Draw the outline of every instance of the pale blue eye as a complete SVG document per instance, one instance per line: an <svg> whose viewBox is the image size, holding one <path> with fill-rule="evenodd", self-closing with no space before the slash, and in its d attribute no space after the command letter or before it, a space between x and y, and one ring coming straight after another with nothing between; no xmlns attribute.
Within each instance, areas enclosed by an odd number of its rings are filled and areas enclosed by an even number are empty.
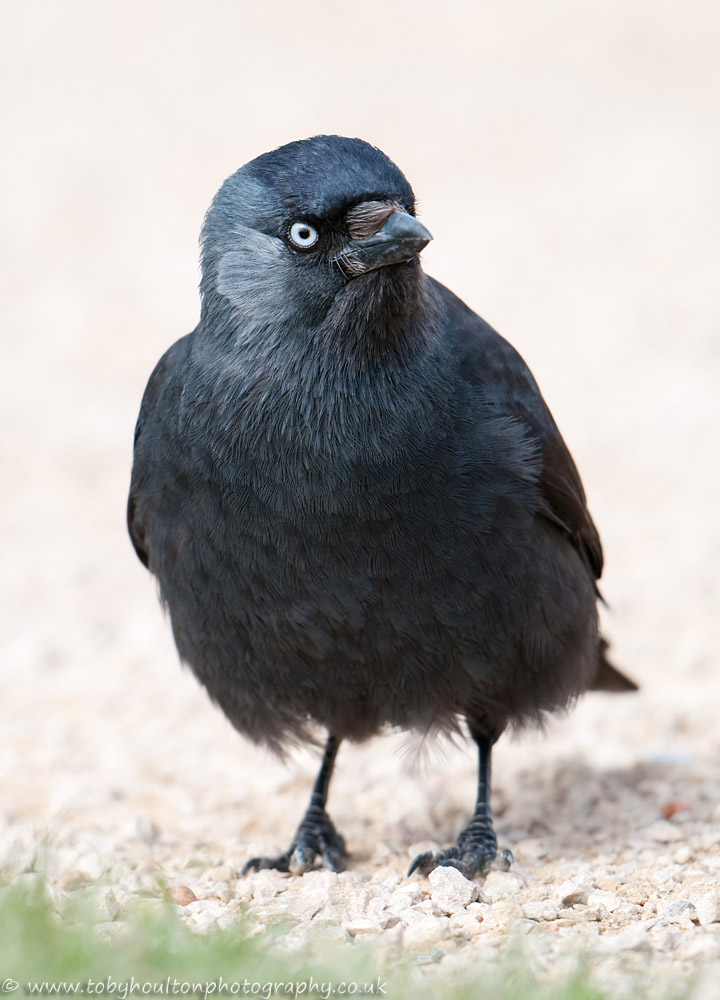
<svg viewBox="0 0 720 1000"><path fill-rule="evenodd" d="M295 246L305 249L312 247L318 242L319 235L316 229L304 222L299 221L292 224L289 233L290 240Z"/></svg>

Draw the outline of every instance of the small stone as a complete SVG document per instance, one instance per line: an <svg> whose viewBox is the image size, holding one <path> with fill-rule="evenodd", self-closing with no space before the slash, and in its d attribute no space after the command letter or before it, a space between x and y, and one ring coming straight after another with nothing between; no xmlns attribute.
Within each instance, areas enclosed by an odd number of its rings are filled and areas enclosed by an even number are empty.
<svg viewBox="0 0 720 1000"><path fill-rule="evenodd" d="M676 826L666 820L659 820L647 827L642 831L644 835L653 840L660 843L669 843L683 839L683 832Z"/></svg>
<svg viewBox="0 0 720 1000"><path fill-rule="evenodd" d="M204 874L204 879L211 883L224 882L230 882L237 877L237 873L228 863L208 869Z"/></svg>
<svg viewBox="0 0 720 1000"><path fill-rule="evenodd" d="M720 842L720 818L716 821L718 826L714 829L707 830L701 834L700 841L700 847L704 850L713 850ZM710 865L714 860L716 869L720 863L720 859L716 857L715 859L707 859L706 864Z"/></svg>
<svg viewBox="0 0 720 1000"><path fill-rule="evenodd" d="M425 897L421 883L413 882L399 886L392 892L387 901L387 907L396 911L421 903Z"/></svg>
<svg viewBox="0 0 720 1000"><path fill-rule="evenodd" d="M559 901L563 906L572 906L576 904L587 903L588 893L594 888L594 883L591 877L573 878L562 883L559 887L556 894Z"/></svg>
<svg viewBox="0 0 720 1000"><path fill-rule="evenodd" d="M648 883L640 882L630 884L625 887L624 892L626 898L628 902L643 906L648 901L652 888Z"/></svg>
<svg viewBox="0 0 720 1000"><path fill-rule="evenodd" d="M432 901L446 914L453 914L467 906L478 899L478 886L463 876L457 868L439 866L429 873L428 880L432 888Z"/></svg>
<svg viewBox="0 0 720 1000"><path fill-rule="evenodd" d="M85 870L73 870L60 877L57 881L57 887L60 891L69 892L73 892L87 885L93 881L90 875Z"/></svg>
<svg viewBox="0 0 720 1000"><path fill-rule="evenodd" d="M720 894L715 890L705 894L697 900L695 905L698 919L701 925L704 926L714 923L720 922Z"/></svg>
<svg viewBox="0 0 720 1000"><path fill-rule="evenodd" d="M572 926L590 923L598 923L601 919L601 910L578 903L567 909L562 913L561 921L567 926Z"/></svg>
<svg viewBox="0 0 720 1000"><path fill-rule="evenodd" d="M377 863L382 863L393 857L395 852L391 849L389 845L383 841L377 841L373 848L373 860Z"/></svg>
<svg viewBox="0 0 720 1000"><path fill-rule="evenodd" d="M522 916L522 912L516 901L508 899L503 899L487 907L488 912L484 914L484 922L495 928L505 930L513 923L517 922Z"/></svg>
<svg viewBox="0 0 720 1000"><path fill-rule="evenodd" d="M287 912L294 920L303 922L310 921L323 907L323 903L313 894L306 894L301 891L289 892L284 895L283 900L287 907Z"/></svg>
<svg viewBox="0 0 720 1000"><path fill-rule="evenodd" d="M690 994L691 1000L717 1000L717 989L718 979L720 975L720 967L714 963L709 963L706 967L701 970L697 970L697 978Z"/></svg>
<svg viewBox="0 0 720 1000"><path fill-rule="evenodd" d="M432 898L425 899L413 908L418 911L434 917L439 917L445 915L443 911Z"/></svg>
<svg viewBox="0 0 720 1000"><path fill-rule="evenodd" d="M240 911L226 910L217 917L217 925L219 929L224 930L228 929L236 924L240 920L241 916Z"/></svg>
<svg viewBox="0 0 720 1000"><path fill-rule="evenodd" d="M597 948L600 952L613 953L627 951L646 951L653 950L647 928L641 925L634 925L616 934L604 934L598 940Z"/></svg>
<svg viewBox="0 0 720 1000"><path fill-rule="evenodd" d="M110 921L100 922L95 925L95 930L101 940L109 941L128 936L132 931L132 926L129 922L117 920L118 921Z"/></svg>
<svg viewBox="0 0 720 1000"><path fill-rule="evenodd" d="M528 919L535 921L552 921L558 919L558 912L555 906L548 900L543 900L539 901L532 901L525 903L522 907L522 914Z"/></svg>
<svg viewBox="0 0 720 1000"><path fill-rule="evenodd" d="M383 929L380 923L366 917L358 916L344 923L345 928L353 937L371 934L379 934Z"/></svg>
<svg viewBox="0 0 720 1000"><path fill-rule="evenodd" d="M159 873L155 871L144 871L139 874L137 881L138 890L147 895L155 897L162 897L165 893L165 885L163 879Z"/></svg>
<svg viewBox="0 0 720 1000"><path fill-rule="evenodd" d="M491 910L490 904L484 901L479 901L468 904L466 908L468 912L472 912L482 918L485 913Z"/></svg>
<svg viewBox="0 0 720 1000"><path fill-rule="evenodd" d="M158 826L152 821L145 817L137 817L134 822L134 833L136 838L148 845L154 844L158 840L160 833Z"/></svg>
<svg viewBox="0 0 720 1000"><path fill-rule="evenodd" d="M196 894L187 885L175 885L167 889L167 897L170 902L180 906L187 906L197 900Z"/></svg>
<svg viewBox="0 0 720 1000"><path fill-rule="evenodd" d="M215 914L209 911L204 911L195 917L193 925L193 929L200 933L207 933L217 927L217 919Z"/></svg>
<svg viewBox="0 0 720 1000"><path fill-rule="evenodd" d="M85 871L90 875L92 882L100 879L106 872L106 867L97 851L88 849L76 857L74 866L79 870Z"/></svg>
<svg viewBox="0 0 720 1000"><path fill-rule="evenodd" d="M407 925L403 931L403 943L405 947L412 949L423 949L430 948L443 938L449 935L449 921L447 917L433 917L410 908L398 913L399 918Z"/></svg>
<svg viewBox="0 0 720 1000"><path fill-rule="evenodd" d="M672 902L661 910L657 917L662 924L683 923L688 920L695 921L699 918L695 907L691 901L686 899L680 899Z"/></svg>
<svg viewBox="0 0 720 1000"><path fill-rule="evenodd" d="M687 844L683 844L674 852L673 859L676 864L685 865L692 859L693 853L691 849Z"/></svg>
<svg viewBox="0 0 720 1000"><path fill-rule="evenodd" d="M676 880L676 876L680 873L679 867L672 865L665 865L658 868L652 873L652 877L657 885L664 886ZM666 858L658 858L658 864L662 864Z"/></svg>
<svg viewBox="0 0 720 1000"><path fill-rule="evenodd" d="M331 928L334 926L341 926L343 922L352 919L356 916L362 916L362 914L349 914L343 906L338 904L326 903L318 910L314 914L311 918L312 926L314 930L320 928Z"/></svg>
<svg viewBox="0 0 720 1000"><path fill-rule="evenodd" d="M708 962L715 961L720 957L720 941L715 934L707 933L702 933L697 936L685 936L676 953L678 957L695 961L700 960L704 964Z"/></svg>
<svg viewBox="0 0 720 1000"><path fill-rule="evenodd" d="M688 805L680 801L674 800L666 803L662 808L661 813L664 819L668 820L679 812L687 810Z"/></svg>
<svg viewBox="0 0 720 1000"><path fill-rule="evenodd" d="M452 915L449 920L449 931L452 936L462 938L468 940L480 933L482 918L473 912L461 911Z"/></svg>
<svg viewBox="0 0 720 1000"><path fill-rule="evenodd" d="M587 899L588 906L597 908L602 907L609 913L611 913L618 909L621 903L620 899L612 893L608 891L598 890L594 890L588 894Z"/></svg>
<svg viewBox="0 0 720 1000"><path fill-rule="evenodd" d="M383 929L394 926L398 920L397 916L385 907L385 901L381 896L371 898L367 906L366 913L367 918L380 924Z"/></svg>
<svg viewBox="0 0 720 1000"><path fill-rule="evenodd" d="M657 923L648 930L652 946L658 953L672 954L675 952L681 938L681 931L686 928L681 928L674 924L670 925Z"/></svg>
<svg viewBox="0 0 720 1000"><path fill-rule="evenodd" d="M253 898L253 885L246 879L239 879L235 882L234 891L234 898L239 901L248 902Z"/></svg>
<svg viewBox="0 0 720 1000"><path fill-rule="evenodd" d="M81 907L87 908L94 917L96 922L110 922L115 920L119 910L119 904L112 890L106 886L89 885L73 894L73 899L79 903Z"/></svg>
<svg viewBox="0 0 720 1000"><path fill-rule="evenodd" d="M515 843L513 847L513 852L517 860L521 859L526 863L528 860L537 861L547 857L548 849L546 842L540 838L526 838Z"/></svg>
<svg viewBox="0 0 720 1000"><path fill-rule="evenodd" d="M615 892L620 881L618 875L606 875L598 874L595 878L593 887L605 891Z"/></svg>
<svg viewBox="0 0 720 1000"><path fill-rule="evenodd" d="M361 912L367 909L370 899L370 891L365 880L344 879L340 877L330 889L328 896L330 902L344 906L348 912Z"/></svg>
<svg viewBox="0 0 720 1000"><path fill-rule="evenodd" d="M186 920L192 929L204 934L217 926L218 919L226 912L226 908L220 901L212 899L197 899L186 906L183 911L183 917L190 918Z"/></svg>
<svg viewBox="0 0 720 1000"><path fill-rule="evenodd" d="M253 898L260 902L267 902L275 897L283 890L287 888L288 880L286 876L272 869L263 869L249 876L247 880L253 887Z"/></svg>
<svg viewBox="0 0 720 1000"><path fill-rule="evenodd" d="M447 953L445 949L440 947L435 947L426 953L418 955L415 960L418 967L431 967L440 963Z"/></svg>
<svg viewBox="0 0 720 1000"><path fill-rule="evenodd" d="M293 880L284 895L284 899L293 918L300 920L309 920L325 906L338 884L338 875L330 871L309 871L300 878Z"/></svg>
<svg viewBox="0 0 720 1000"><path fill-rule="evenodd" d="M249 939L260 937L267 932L267 925L261 921L247 924L244 929L244 935Z"/></svg>
<svg viewBox="0 0 720 1000"><path fill-rule="evenodd" d="M231 885L226 881L220 881L210 887L209 893L214 897L215 897L226 903L233 899L233 891Z"/></svg>
<svg viewBox="0 0 720 1000"><path fill-rule="evenodd" d="M511 872L505 872L493 871L488 874L482 887L482 891L487 900L492 903L498 900L515 895L523 888L524 882L518 875Z"/></svg>
<svg viewBox="0 0 720 1000"><path fill-rule="evenodd" d="M370 891L374 893L381 892L389 893L397 889L403 882L403 878L396 870L388 874L386 870L376 873L369 882ZM338 880L342 882L342 874Z"/></svg>

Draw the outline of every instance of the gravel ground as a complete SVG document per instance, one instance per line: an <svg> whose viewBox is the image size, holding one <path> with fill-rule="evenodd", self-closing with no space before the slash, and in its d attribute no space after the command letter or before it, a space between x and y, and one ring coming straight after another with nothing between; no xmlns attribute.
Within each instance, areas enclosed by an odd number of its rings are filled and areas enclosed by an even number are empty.
<svg viewBox="0 0 720 1000"><path fill-rule="evenodd" d="M83 892L93 899L102 934L120 930L133 895L161 899L168 889L182 919L201 933L248 915L255 932L284 921L287 947L304 947L318 933L424 957L430 975L501 952L520 935L538 972L565 972L585 953L600 980L635 969L663 983L701 969L720 976L720 669L718 484L720 420L719 259L718 7L695 0L684 6L611 0L586 4L446 5L441 26L430 3L365 4L363 16L328 3L311 30L288 0L257 9L216 0L202 8L148 4L39 3L10 4L1 55L3 133L15 155L2 164L6 237L2 246L4 389L2 394L3 544L3 734L0 750L0 859L10 878L32 882L39 866L57 903ZM422 747L404 733L342 749L329 807L352 852L350 872L238 876L245 858L285 847L305 804L318 760L308 751L281 765L238 738L178 663L150 581L130 551L123 524L133 425L145 379L162 350L196 321L196 239L203 212L220 181L241 162L280 142L321 131L361 135L379 144L409 173L434 236L425 265L510 337L530 361L580 466L606 548L607 627L616 661L643 685L637 696L591 696L540 733L500 741L495 758L494 803L500 840L517 857L513 870L470 884L451 871L404 879L409 860L423 847L450 843L471 809L475 758L468 746ZM397 65L410 52L416 67L413 88ZM299 56L318 70L298 88Z"/></svg>

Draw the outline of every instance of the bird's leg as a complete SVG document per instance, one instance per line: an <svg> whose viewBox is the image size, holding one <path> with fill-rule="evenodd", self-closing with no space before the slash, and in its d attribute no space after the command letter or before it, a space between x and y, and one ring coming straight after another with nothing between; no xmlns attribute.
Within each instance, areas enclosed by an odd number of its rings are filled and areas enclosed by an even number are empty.
<svg viewBox="0 0 720 1000"><path fill-rule="evenodd" d="M260 857L249 860L242 869L243 874L251 870L270 869L301 874L309 870L318 855L322 856L328 868L333 871L343 871L346 854L344 839L336 830L325 809L329 786L340 741L331 734L328 738L320 770L305 814L287 851L275 858Z"/></svg>
<svg viewBox="0 0 720 1000"><path fill-rule="evenodd" d="M438 866L455 867L467 878L485 874L492 868L507 870L514 860L509 850L497 851L497 839L494 831L490 806L490 785L492 740L473 734L478 746L479 758L479 769L477 799L472 817L460 834L456 845L439 852L426 852L417 856L408 870L408 876L417 871L425 875Z"/></svg>

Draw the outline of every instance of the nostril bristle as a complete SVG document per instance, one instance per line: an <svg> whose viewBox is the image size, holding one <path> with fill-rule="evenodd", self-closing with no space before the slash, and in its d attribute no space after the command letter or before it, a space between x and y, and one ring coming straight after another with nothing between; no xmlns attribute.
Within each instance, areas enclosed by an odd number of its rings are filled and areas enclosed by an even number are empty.
<svg viewBox="0 0 720 1000"><path fill-rule="evenodd" d="M398 202L381 200L363 202L350 209L346 215L345 220L348 233L351 239L358 240L366 239L376 234L392 213L400 209Z"/></svg>

